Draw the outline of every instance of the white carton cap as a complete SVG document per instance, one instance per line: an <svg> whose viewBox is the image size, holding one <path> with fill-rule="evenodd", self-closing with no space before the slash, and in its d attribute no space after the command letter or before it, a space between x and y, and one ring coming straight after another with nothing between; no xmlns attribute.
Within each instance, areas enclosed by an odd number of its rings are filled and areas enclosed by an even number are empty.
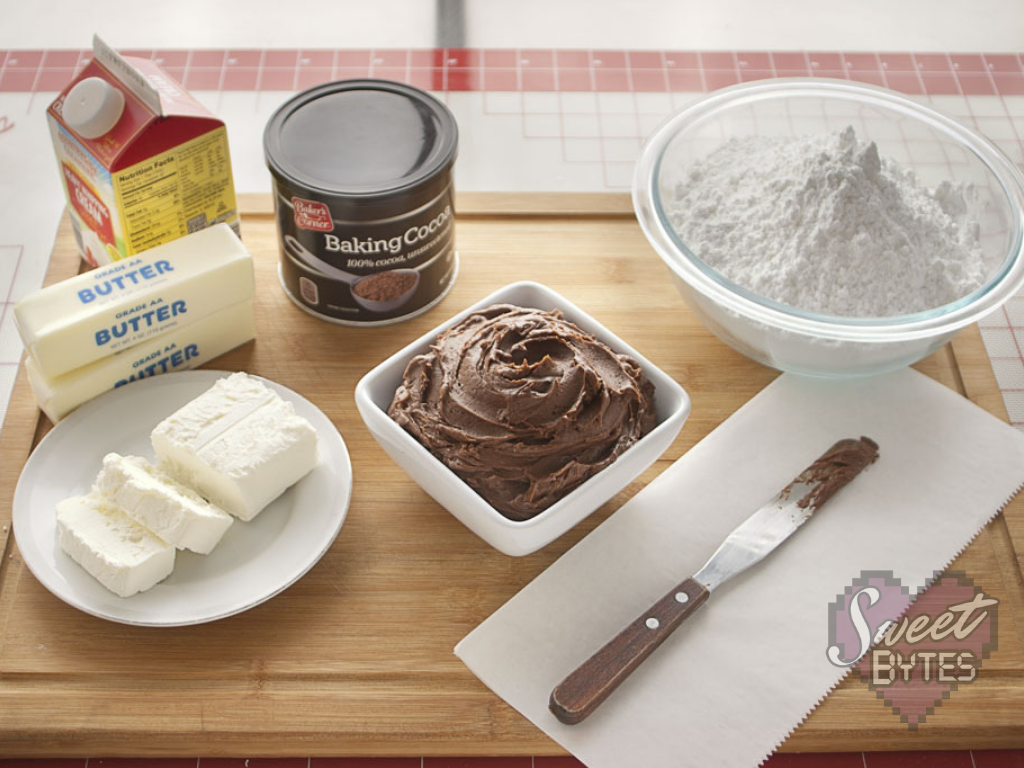
<svg viewBox="0 0 1024 768"><path fill-rule="evenodd" d="M124 106L124 96L122 92L102 78L90 77L80 81L69 92L65 98L62 113L65 123L80 136L87 139L94 139L103 135L113 128L120 119Z"/></svg>

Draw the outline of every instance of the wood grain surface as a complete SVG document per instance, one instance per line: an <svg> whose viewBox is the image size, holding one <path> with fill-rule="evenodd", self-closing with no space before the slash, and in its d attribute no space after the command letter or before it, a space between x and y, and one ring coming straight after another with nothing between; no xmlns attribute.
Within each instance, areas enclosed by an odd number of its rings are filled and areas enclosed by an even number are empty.
<svg viewBox="0 0 1024 768"><path fill-rule="evenodd" d="M457 285L438 307L411 321L372 330L337 327L312 318L293 306L278 286L276 235L268 198L243 196L243 239L254 255L257 275L257 340L211 363L213 368L251 371L290 387L316 403L336 424L351 451L355 480L350 514L335 544L306 577L278 597L244 614L198 627L155 629L117 625L83 614L53 597L27 571L9 534L13 491L26 456L50 424L35 408L23 370L19 375L0 443L0 756L156 755L561 755L560 748L481 684L451 652L462 637L778 375L721 344L687 310L632 216L626 196L464 195L458 199L457 241L462 261ZM646 473L585 522L535 555L511 559L480 541L406 477L375 444L356 412L352 390L362 374L417 336L496 289L519 279L540 280L586 310L689 389L693 413L672 447ZM953 563L1002 602L998 647L973 684L962 687L914 734L857 679L845 680L782 747L785 752L1024 747L1024 559L1024 501L1017 499ZM1003 419L1006 413L978 332L973 327L917 367ZM72 276L80 267L67 223L58 234L47 282Z"/></svg>

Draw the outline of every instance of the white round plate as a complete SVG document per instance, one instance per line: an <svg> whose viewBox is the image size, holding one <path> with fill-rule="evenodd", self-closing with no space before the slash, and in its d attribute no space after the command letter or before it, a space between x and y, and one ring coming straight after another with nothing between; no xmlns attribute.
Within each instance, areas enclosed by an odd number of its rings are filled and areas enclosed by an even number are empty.
<svg viewBox="0 0 1024 768"><path fill-rule="evenodd" d="M88 492L108 452L154 458L148 435L161 420L211 387L229 372L200 370L168 374L139 381L108 393L83 406L56 425L31 454L21 474L14 496L13 528L22 558L35 577L59 599L90 614L119 623L150 626L179 626L207 622L237 614L268 600L301 578L327 551L344 523L351 495L352 471L346 445L332 422L314 405L296 393L269 380L262 379L315 427L319 438L320 464L248 523L236 519L214 551L206 556L179 549L172 575L149 590L124 599L108 591L60 549L57 536L55 507L64 498Z"/></svg>

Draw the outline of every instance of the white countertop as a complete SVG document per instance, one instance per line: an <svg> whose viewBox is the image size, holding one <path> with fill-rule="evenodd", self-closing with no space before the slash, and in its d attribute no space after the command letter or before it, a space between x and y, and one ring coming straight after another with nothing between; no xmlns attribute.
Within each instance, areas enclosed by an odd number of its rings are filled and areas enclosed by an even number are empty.
<svg viewBox="0 0 1024 768"><path fill-rule="evenodd" d="M703 50L922 50L980 52L1020 50L1024 38L1024 6L1017 0L754 0L636 0L632 2L596 2L589 0L469 0L464 2L415 0L310 0L299 5L273 0L184 0L155 8L135 0L105 0L100 5L71 0L48 0L45 21L37 4L7 2L0 27L0 48L81 48L94 30L116 47L218 48L223 47L266 48L428 48L438 45L438 30L445 36L463 30L463 47ZM454 13L453 21L439 23L438 7ZM457 42L442 38L440 46L458 46Z"/></svg>

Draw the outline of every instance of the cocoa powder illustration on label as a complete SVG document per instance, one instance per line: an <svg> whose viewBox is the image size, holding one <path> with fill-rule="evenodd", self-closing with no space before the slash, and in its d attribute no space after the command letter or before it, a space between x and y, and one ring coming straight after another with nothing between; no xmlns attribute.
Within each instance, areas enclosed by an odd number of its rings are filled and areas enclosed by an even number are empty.
<svg viewBox="0 0 1024 768"><path fill-rule="evenodd" d="M371 301L384 302L400 298L414 288L417 283L416 274L409 272L387 271L371 275L355 284L352 291L360 297Z"/></svg>

